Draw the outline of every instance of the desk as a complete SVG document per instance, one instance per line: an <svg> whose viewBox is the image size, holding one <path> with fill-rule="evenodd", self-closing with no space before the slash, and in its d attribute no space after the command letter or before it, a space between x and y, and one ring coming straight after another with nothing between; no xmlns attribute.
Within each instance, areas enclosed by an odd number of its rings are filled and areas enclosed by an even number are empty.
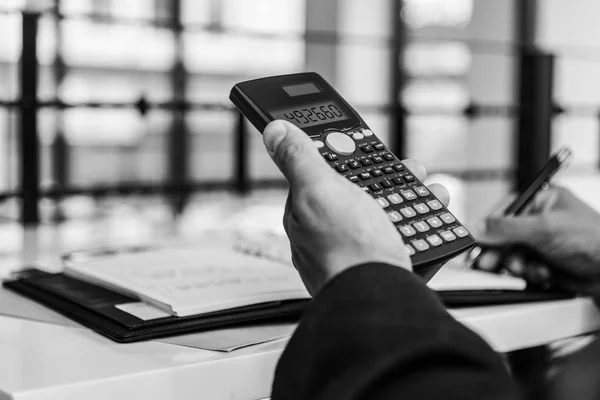
<svg viewBox="0 0 600 400"><path fill-rule="evenodd" d="M252 347L228 353L221 353L154 342L130 344L117 344L86 329L55 325L0 316L0 399L36 400L71 399L121 399L142 398L146 400L182 399L259 399L268 397L276 363L285 345L285 340ZM562 301L515 306L503 306L454 310L457 319L486 338L497 351L505 352L539 345L589 332L600 328L600 316L592 302L586 298Z"/></svg>
<svg viewBox="0 0 600 400"><path fill-rule="evenodd" d="M132 344L117 344L86 329L73 326L64 326L0 316L0 399L34 400L105 399L142 399L149 400L182 399L246 399L255 400L268 397L275 367L285 345L285 340L259 345L229 353L223 353L189 348L152 341ZM562 301L523 305L464 309L451 311L457 319L481 335L499 352L519 350L586 333L600 328L600 315L591 301L586 298ZM42 262L47 266L57 262L56 255L65 250L67 246L56 238L78 238L72 247L83 248L120 242L115 230L103 240L93 237L87 242L82 240L80 227L63 224L61 229L47 229L39 235L14 229L16 234L23 235L22 258L0 260L0 278L15 267L30 262Z"/></svg>

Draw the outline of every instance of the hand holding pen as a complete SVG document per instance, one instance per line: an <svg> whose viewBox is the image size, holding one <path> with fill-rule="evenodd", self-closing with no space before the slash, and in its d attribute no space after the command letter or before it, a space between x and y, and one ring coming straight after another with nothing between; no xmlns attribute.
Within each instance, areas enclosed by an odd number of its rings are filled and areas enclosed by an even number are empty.
<svg viewBox="0 0 600 400"><path fill-rule="evenodd" d="M511 199L510 204L501 212L501 216L492 216L488 218L485 235L482 239L486 246L473 249L469 255L469 260L473 268L500 273L507 273L525 277L529 282L542 284L550 281L550 271L536 247L531 245L531 240L540 240L539 225L544 218L523 217L522 214L533 215L538 215L547 211L555 205L559 192L550 186L550 181L557 172L565 168L571 160L572 156L570 149L565 148L550 157L549 161L539 174L533 179L519 195ZM520 230L514 232L510 231L516 220ZM537 236L532 239L531 235Z"/></svg>

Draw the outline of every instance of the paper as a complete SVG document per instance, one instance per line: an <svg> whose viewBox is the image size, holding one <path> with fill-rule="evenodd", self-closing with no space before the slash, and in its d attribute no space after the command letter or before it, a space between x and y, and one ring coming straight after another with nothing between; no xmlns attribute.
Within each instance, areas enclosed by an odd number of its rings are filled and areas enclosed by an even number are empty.
<svg viewBox="0 0 600 400"><path fill-rule="evenodd" d="M245 254L229 249L174 248L107 257L96 260L66 265L65 272L74 277L137 297L177 316L184 316L205 313L265 302L310 298L296 270L289 265Z"/></svg>
<svg viewBox="0 0 600 400"><path fill-rule="evenodd" d="M216 351L229 352L250 346L269 342L289 337L293 334L297 324L268 324L249 326L196 333L157 340L164 343Z"/></svg>
<svg viewBox="0 0 600 400"><path fill-rule="evenodd" d="M171 316L170 314L158 308L146 303L140 302L133 303L127 303L114 306L118 309L134 316L145 321L156 319L163 318Z"/></svg>
<svg viewBox="0 0 600 400"><path fill-rule="evenodd" d="M81 328L82 326L74 321L36 302L4 288L0 284L0 315L53 324L64 326Z"/></svg>
<svg viewBox="0 0 600 400"><path fill-rule="evenodd" d="M440 271L426 284L432 289L438 291L478 290L525 290L526 286L525 280L515 277L473 270L459 270L446 265L440 269Z"/></svg>

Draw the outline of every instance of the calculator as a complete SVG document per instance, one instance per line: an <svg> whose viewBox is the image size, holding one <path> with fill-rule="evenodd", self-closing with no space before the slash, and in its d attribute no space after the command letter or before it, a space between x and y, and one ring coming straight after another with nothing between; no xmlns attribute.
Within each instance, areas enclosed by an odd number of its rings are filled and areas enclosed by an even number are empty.
<svg viewBox="0 0 600 400"><path fill-rule="evenodd" d="M302 73L269 77L237 83L231 90L230 99L245 117L262 133L268 123L276 119L286 120L301 128L313 141L327 163L341 175L370 194L386 213L403 238L405 248L411 258L415 272L421 273L441 264L477 244L471 234L387 147L378 138L358 114L337 92L326 80L316 73Z"/></svg>

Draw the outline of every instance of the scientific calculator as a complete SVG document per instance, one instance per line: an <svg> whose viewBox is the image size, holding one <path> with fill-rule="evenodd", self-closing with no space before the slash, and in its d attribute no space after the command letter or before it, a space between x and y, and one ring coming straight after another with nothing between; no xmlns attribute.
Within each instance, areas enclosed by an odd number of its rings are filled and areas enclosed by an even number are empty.
<svg viewBox="0 0 600 400"><path fill-rule="evenodd" d="M316 73L300 73L296 74L269 77L238 83L231 90L230 99L248 120L262 133L268 123L276 119L287 120L305 131L312 139L327 163L340 174L372 196L383 209L402 237L413 264L413 269L419 273L441 264L476 244L469 232L388 148L382 143L354 109L342 98L332 86Z"/></svg>

